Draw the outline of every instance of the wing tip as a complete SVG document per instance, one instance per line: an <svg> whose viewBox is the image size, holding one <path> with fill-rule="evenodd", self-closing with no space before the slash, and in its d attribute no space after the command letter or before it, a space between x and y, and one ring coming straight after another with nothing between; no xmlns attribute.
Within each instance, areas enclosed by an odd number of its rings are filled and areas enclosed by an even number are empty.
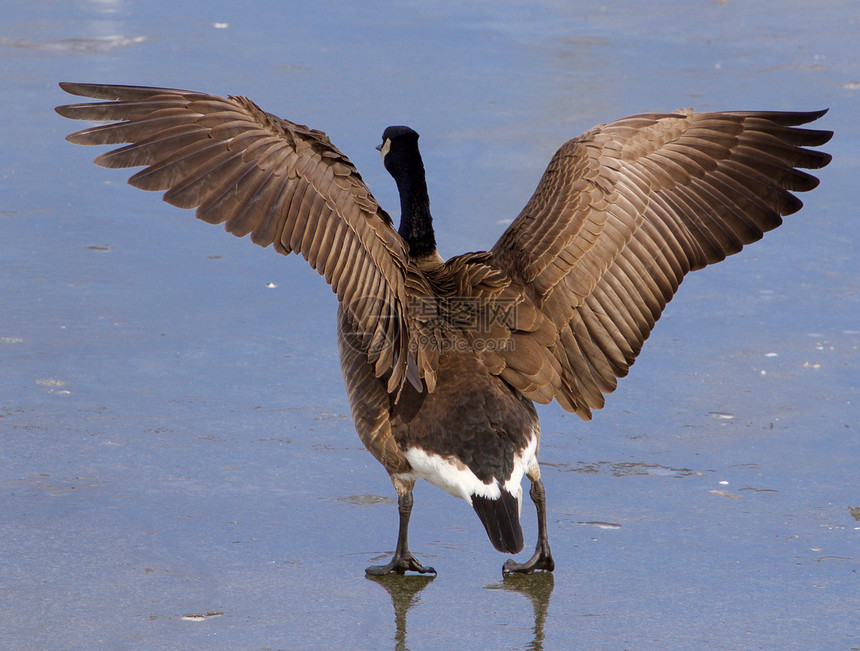
<svg viewBox="0 0 860 651"><path fill-rule="evenodd" d="M99 84L76 82L58 82L59 87L68 94L83 97L89 97L96 98L103 97L98 93L102 93L107 89L113 87L105 84Z"/></svg>

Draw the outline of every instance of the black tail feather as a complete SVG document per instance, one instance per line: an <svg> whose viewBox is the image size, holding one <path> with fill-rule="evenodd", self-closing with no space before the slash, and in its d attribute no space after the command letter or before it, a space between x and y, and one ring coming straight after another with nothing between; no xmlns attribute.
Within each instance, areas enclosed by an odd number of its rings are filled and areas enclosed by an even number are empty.
<svg viewBox="0 0 860 651"><path fill-rule="evenodd" d="M519 503L516 497L502 488L500 498L494 499L472 495L472 504L474 509L484 526L489 538L496 550L509 553L518 553L524 548L523 535L519 520Z"/></svg>

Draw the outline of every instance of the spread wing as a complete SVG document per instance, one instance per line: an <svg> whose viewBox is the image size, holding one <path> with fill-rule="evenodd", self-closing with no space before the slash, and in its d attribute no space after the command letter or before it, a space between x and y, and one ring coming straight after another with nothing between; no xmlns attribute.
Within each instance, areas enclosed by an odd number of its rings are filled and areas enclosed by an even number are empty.
<svg viewBox="0 0 860 651"><path fill-rule="evenodd" d="M529 397L544 403L556 398L563 407L587 419L628 371L668 301L672 298L686 273L722 260L782 223L781 216L798 211L803 204L791 192L812 190L819 180L795 168L821 168L832 159L828 154L806 148L825 144L833 133L795 127L821 117L825 111L810 113L750 112L701 113L682 111L672 114L638 115L595 128L562 146L550 163L532 198L491 251L493 263L520 286L524 326L519 328L515 314L509 318L512 344L493 358L497 373ZM547 343L547 322L552 325L552 343ZM544 319L535 319L534 307Z"/></svg>
<svg viewBox="0 0 860 651"><path fill-rule="evenodd" d="M164 200L181 208L196 208L196 217L213 224L224 223L227 231L240 237L250 234L252 241L264 247L271 245L280 253L298 252L325 278L362 335L361 346L377 377L386 378L389 392L397 391L407 377L419 386L421 376L433 387L433 366L409 340L412 327L406 309L409 293L429 294L422 277L409 267L406 247L386 213L379 206L351 162L321 132L266 113L245 97L222 97L184 90L126 86L62 83L61 87L71 94L109 101L57 107L59 115L76 119L113 122L71 133L66 139L73 143L88 145L129 144L96 157L95 163L108 168L146 167L129 178L129 184L145 190L164 191Z"/></svg>

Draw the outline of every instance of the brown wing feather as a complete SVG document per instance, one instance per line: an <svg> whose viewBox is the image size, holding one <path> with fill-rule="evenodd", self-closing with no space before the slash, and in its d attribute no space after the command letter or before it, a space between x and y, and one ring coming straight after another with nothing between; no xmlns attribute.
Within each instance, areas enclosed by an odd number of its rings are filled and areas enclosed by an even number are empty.
<svg viewBox="0 0 860 651"><path fill-rule="evenodd" d="M343 309L338 309L338 342L342 374L346 388L356 430L363 444L384 467L392 474L410 471L409 464L396 442L393 435L390 421L391 399L384 382L376 377L362 343L362 338L351 319L344 313Z"/></svg>
<svg viewBox="0 0 860 651"><path fill-rule="evenodd" d="M628 371L665 306L687 273L723 259L782 223L780 217L797 211L803 204L791 193L816 188L818 179L795 168L819 169L831 161L828 154L806 148L825 144L833 133L795 127L818 119L825 112L805 113L753 112L703 113L680 111L674 114L645 114L602 125L563 145L553 158L530 201L492 249L493 264L508 274L524 295L556 329L552 346L511 346L502 351L501 375L531 398L545 403L554 396L563 407L587 419ZM510 338L516 342L519 328L513 317ZM560 365L560 374L550 371Z"/></svg>
<svg viewBox="0 0 860 651"><path fill-rule="evenodd" d="M67 139L72 143L88 145L129 144L96 157L95 163L108 168L146 167L132 176L129 182L137 188L164 192L165 201L183 208L196 208L197 217L212 224L224 223L226 230L240 237L249 234L256 244L273 247L281 253L299 252L330 283L340 302L360 330L364 352L377 377L387 377L388 391L396 391L406 378L424 377L432 387L433 371L431 359L418 348L409 356L410 318L405 309L411 291L431 292L420 277L410 270L406 246L392 226L390 217L380 208L350 161L320 132L264 112L251 101L241 97L222 97L175 89L65 83L60 86L71 94L109 101L57 107L57 113L69 118L113 122L71 133Z"/></svg>

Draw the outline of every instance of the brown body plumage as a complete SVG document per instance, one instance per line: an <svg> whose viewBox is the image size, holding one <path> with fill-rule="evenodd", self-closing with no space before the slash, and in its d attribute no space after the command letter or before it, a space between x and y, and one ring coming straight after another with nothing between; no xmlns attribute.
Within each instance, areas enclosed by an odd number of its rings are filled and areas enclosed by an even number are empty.
<svg viewBox="0 0 860 651"><path fill-rule="evenodd" d="M532 198L491 250L442 260L436 252L417 134L404 126L386 129L381 147L385 164L399 184L402 214L399 233L348 159L320 132L265 113L249 100L179 90L83 84L61 84L70 93L109 101L58 107L58 113L71 118L114 122L70 134L69 141L86 145L131 143L95 159L104 167L146 166L129 180L141 189L164 191L165 200L182 208L196 208L197 217L283 253L298 252L325 278L339 298L338 327L342 369L356 428L363 443L388 471L398 492L401 520L397 551L390 564L368 568L369 572L429 571L409 554L406 534L415 478L425 478L472 503L496 548L517 553L523 546L518 517L523 472L530 478L540 526L536 554L524 564L506 562L505 571L553 570L546 534L543 488L537 463L539 426L532 402L553 401L587 420L626 373L686 273L724 259L773 228L803 205L791 192L812 190L818 180L796 168L823 168L831 157L809 148L827 143L832 133L798 128L825 113L752 112L644 114L601 125L564 144L552 159Z"/></svg>

